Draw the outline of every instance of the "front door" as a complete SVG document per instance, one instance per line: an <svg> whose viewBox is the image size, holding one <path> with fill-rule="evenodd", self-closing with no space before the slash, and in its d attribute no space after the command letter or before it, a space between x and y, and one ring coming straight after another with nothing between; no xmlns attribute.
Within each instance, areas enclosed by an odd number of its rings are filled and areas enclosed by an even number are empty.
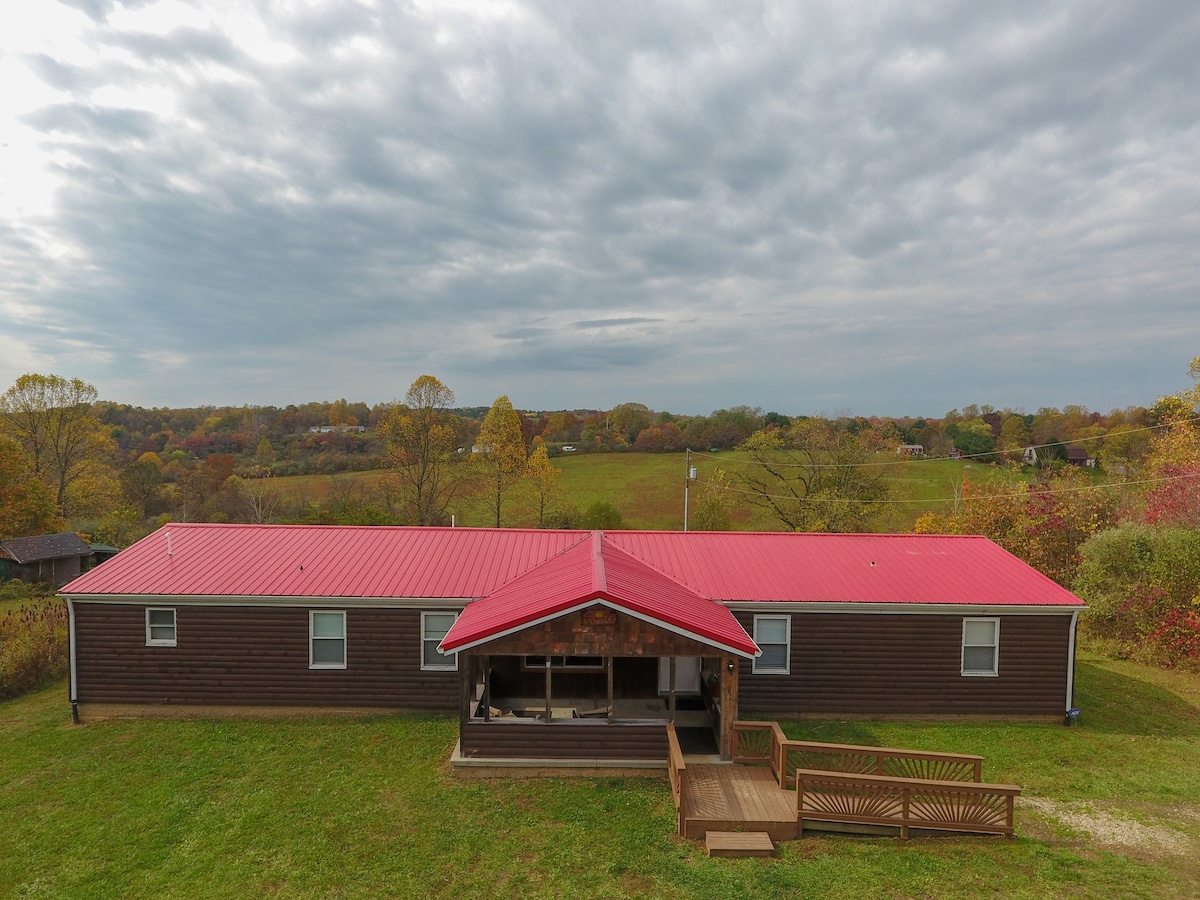
<svg viewBox="0 0 1200 900"><path fill-rule="evenodd" d="M701 657L675 657L676 671L675 689L677 693L696 694L700 692L700 683ZM659 694L670 693L670 657L659 657Z"/></svg>

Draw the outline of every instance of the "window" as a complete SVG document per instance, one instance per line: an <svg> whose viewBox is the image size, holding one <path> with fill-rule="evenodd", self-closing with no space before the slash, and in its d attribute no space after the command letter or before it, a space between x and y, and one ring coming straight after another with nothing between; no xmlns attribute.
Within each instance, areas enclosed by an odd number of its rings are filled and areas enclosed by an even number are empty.
<svg viewBox="0 0 1200 900"><path fill-rule="evenodd" d="M342 611L310 611L310 669L346 669L346 634L345 625L346 613Z"/></svg>
<svg viewBox="0 0 1200 900"><path fill-rule="evenodd" d="M790 616L754 615L754 639L763 653L753 660L752 671L756 674L790 674Z"/></svg>
<svg viewBox="0 0 1200 900"><path fill-rule="evenodd" d="M422 634L422 670L457 670L457 654L447 656L438 652L437 647L457 618L457 612L421 612Z"/></svg>
<svg viewBox="0 0 1200 900"><path fill-rule="evenodd" d="M176 646L176 610L172 608L146 608L146 646Z"/></svg>
<svg viewBox="0 0 1200 900"><path fill-rule="evenodd" d="M963 623L962 654L961 674L965 676L998 676L998 645L1000 620L996 618L964 618Z"/></svg>

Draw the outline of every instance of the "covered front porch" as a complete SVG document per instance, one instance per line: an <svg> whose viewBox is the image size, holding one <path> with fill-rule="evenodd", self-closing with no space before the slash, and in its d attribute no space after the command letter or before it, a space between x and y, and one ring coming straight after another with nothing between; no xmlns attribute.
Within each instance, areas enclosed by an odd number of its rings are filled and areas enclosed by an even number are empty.
<svg viewBox="0 0 1200 900"><path fill-rule="evenodd" d="M710 731L713 751L729 760L735 751L732 724L738 717L738 658L754 658L760 650L727 608L699 595L655 569L598 539L580 544L467 607L437 646L442 654L457 653L460 676L460 759L600 760L615 765L645 763L661 768L667 753L667 724Z"/></svg>
<svg viewBox="0 0 1200 900"><path fill-rule="evenodd" d="M596 605L482 645L488 651L460 654L461 687L459 756L465 759L591 759L618 766L646 761L660 768L667 752L666 724L673 724L690 752L732 758L735 744L730 724L737 719L737 668L735 655L602 605Z"/></svg>

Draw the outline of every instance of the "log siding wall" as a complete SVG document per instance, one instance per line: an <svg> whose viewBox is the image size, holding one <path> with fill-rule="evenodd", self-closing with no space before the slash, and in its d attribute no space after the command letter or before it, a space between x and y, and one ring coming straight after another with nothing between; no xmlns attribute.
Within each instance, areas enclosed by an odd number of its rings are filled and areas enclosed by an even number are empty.
<svg viewBox="0 0 1200 900"><path fill-rule="evenodd" d="M271 706L379 707L453 712L458 708L459 672L421 671L420 609L346 609L346 669L309 669L309 610L329 607L176 606L161 602L143 605L75 602L77 696L81 703L148 703ZM176 647L146 646L145 613L147 606L176 609L177 643Z"/></svg>
<svg viewBox="0 0 1200 900"><path fill-rule="evenodd" d="M667 759L667 742L665 724L661 722L647 722L631 724L612 724L575 720L545 723L525 723L500 720L488 723L470 722L463 728L461 746L463 755L469 757L572 759Z"/></svg>
<svg viewBox="0 0 1200 900"><path fill-rule="evenodd" d="M1000 615L999 676L961 676L962 615L818 613L792 613L790 675L753 674L750 661L739 661L740 691L740 715L831 713L867 714L1060 715L1064 713L1071 615ZM738 610L734 615L752 635L754 612ZM772 613L766 603L760 614Z"/></svg>

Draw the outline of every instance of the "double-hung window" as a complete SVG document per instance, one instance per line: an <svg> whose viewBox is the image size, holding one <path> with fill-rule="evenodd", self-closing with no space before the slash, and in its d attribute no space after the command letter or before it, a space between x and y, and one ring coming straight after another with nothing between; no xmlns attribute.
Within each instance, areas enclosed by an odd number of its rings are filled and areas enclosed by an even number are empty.
<svg viewBox="0 0 1200 900"><path fill-rule="evenodd" d="M146 646L163 646L172 647L176 646L176 610L172 608L146 608Z"/></svg>
<svg viewBox="0 0 1200 900"><path fill-rule="evenodd" d="M453 671L458 669L457 654L445 655L438 652L437 647L457 618L457 612L421 612L422 640L422 670L432 670Z"/></svg>
<svg viewBox="0 0 1200 900"><path fill-rule="evenodd" d="M346 669L346 611L315 611L310 611L310 669Z"/></svg>
<svg viewBox="0 0 1200 900"><path fill-rule="evenodd" d="M787 615L754 615L754 640L761 650L761 655L753 660L752 668L753 674L790 674L790 633L791 617Z"/></svg>
<svg viewBox="0 0 1200 900"><path fill-rule="evenodd" d="M963 618L961 674L965 676L998 676L998 656L1000 620L996 618Z"/></svg>

